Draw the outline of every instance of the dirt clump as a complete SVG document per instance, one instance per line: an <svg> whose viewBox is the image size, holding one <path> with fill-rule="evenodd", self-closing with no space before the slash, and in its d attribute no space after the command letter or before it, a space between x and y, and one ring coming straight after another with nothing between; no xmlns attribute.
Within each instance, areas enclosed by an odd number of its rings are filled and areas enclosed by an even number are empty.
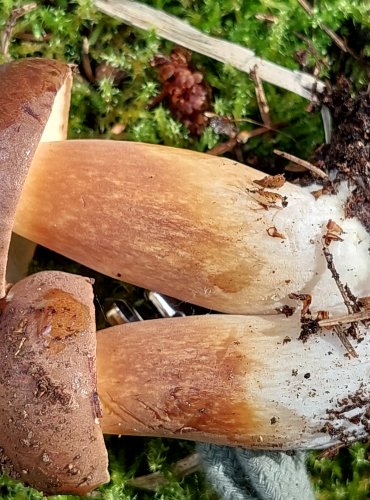
<svg viewBox="0 0 370 500"><path fill-rule="evenodd" d="M329 175L328 179L323 181L325 189L331 193L336 193L340 181L347 181L351 190L344 207L345 215L350 218L357 217L370 233L370 86L360 92L354 97L350 94L350 83L342 76L334 88L325 93L321 102L329 108L336 124L330 144L321 145L316 152L316 165Z"/></svg>

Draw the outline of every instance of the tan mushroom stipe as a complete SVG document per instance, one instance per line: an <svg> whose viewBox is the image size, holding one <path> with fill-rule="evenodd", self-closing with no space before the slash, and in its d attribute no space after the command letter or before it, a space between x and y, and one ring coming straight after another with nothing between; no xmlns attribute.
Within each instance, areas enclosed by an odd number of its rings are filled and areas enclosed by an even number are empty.
<svg viewBox="0 0 370 500"><path fill-rule="evenodd" d="M344 348L332 331L316 336L304 347L297 339L301 328L299 311L289 319L276 315L276 307L298 305L288 294L309 292L313 297L312 310L322 309L334 315L346 312L342 297L328 269L323 253L323 236L329 218L341 225L345 233L344 242L330 247L339 274L357 296L368 296L370 237L358 221L346 219L342 210L346 187L341 187L337 196L314 199L309 190L288 184L271 192L261 192L253 181L264 175L232 161L187 151L151 145L101 141L65 141L39 145L17 208L15 230L20 234L113 277L158 290L201 305L226 312L261 316L227 316L177 319L120 326L98 333L98 391L104 405L103 428L106 433L173 436L219 443L267 448L296 448L323 447L346 440L360 439L368 434L368 395L369 365L366 341L352 343L358 357L344 358ZM357 402L352 411L340 406L346 399ZM322 358L326 354L325 379L320 372ZM272 228L285 237L271 237ZM22 352L22 337L17 351Z"/></svg>
<svg viewBox="0 0 370 500"><path fill-rule="evenodd" d="M71 82L71 73L68 66L59 62L41 59L25 59L0 66L0 186L0 336L0 428L1 470L49 494L64 492L83 494L108 481L107 454L99 422L100 412L96 388L96 339L92 289L89 281L82 277L52 271L36 274L19 282L8 290L5 277L9 244L17 203L35 151L42 138L55 139L65 135L68 113Z"/></svg>
<svg viewBox="0 0 370 500"><path fill-rule="evenodd" d="M276 314L276 308L296 304L287 297L292 293L309 293L320 300L320 308L340 312L346 312L341 295L328 269L322 250L322 237L329 219L334 219L345 231L344 242L330 246L342 282L348 283L356 296L367 296L370 275L369 235L357 220L345 218L343 192L337 196L323 196L317 200L311 195L312 187L306 189L286 182L280 189L267 189L262 193L255 181L265 175L237 162L191 151L149 144L96 140L79 140L40 144L31 167L16 213L14 231L106 275L212 309L234 314ZM284 237L272 237L270 231L274 226ZM285 196L286 206L282 205Z"/></svg>
<svg viewBox="0 0 370 500"><path fill-rule="evenodd" d="M267 449L301 449L324 448L347 440L351 442L368 437L370 426L369 410L370 404L369 386L370 361L368 341L353 342L359 358L347 358L345 349L331 329L312 337L305 345L298 339L300 328L300 315L296 314L289 318L282 316L255 316L209 315L146 321L117 326L97 332L97 355L98 391L103 410L102 427L105 434L159 436L210 442L225 445Z"/></svg>

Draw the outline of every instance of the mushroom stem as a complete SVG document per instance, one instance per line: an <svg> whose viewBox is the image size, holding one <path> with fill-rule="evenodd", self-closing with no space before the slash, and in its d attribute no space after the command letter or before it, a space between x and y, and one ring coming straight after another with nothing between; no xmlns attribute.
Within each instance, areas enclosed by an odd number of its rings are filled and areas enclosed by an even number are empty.
<svg viewBox="0 0 370 500"><path fill-rule="evenodd" d="M19 234L107 275L213 309L236 314L271 314L286 304L294 305L287 296L292 293L308 293L320 301L320 308L341 314L346 311L322 252L322 239L329 219L335 220L344 230L343 242L332 244L331 249L342 282L350 284L353 294L360 296L368 296L370 237L358 221L345 219L343 208L346 187L336 196L323 196L316 200L307 189L287 183L278 189L264 189L255 183L264 174L230 160L168 147L127 142L88 140L40 144L35 156L18 205L14 230Z"/></svg>
<svg viewBox="0 0 370 500"><path fill-rule="evenodd" d="M361 358L346 359L343 347L332 332L324 332L303 344L296 339L299 333L299 318L243 316L210 315L204 316L149 321L116 326L97 333L98 392L103 407L102 430L108 434L163 436L253 448L305 449L326 447L342 441L358 440L368 435L370 403L368 389L370 366L368 341L356 345Z"/></svg>

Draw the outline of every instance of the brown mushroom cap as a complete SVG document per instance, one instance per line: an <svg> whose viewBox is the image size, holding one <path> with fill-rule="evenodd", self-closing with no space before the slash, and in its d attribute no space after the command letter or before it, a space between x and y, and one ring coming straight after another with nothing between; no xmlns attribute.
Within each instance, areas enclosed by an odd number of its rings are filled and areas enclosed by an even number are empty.
<svg viewBox="0 0 370 500"><path fill-rule="evenodd" d="M15 210L34 154L41 140L57 140L65 137L70 97L71 72L67 65L55 61L40 59L27 59L0 66L0 153L1 157L0 184L0 329L3 338L0 347L0 462L2 472L19 479L47 493L61 493L84 494L109 480L107 455L99 419L101 415L96 388L96 350L95 320L91 282L85 278L52 271L36 274L19 282L5 295L5 275L10 237L13 226Z"/></svg>
<svg viewBox="0 0 370 500"><path fill-rule="evenodd" d="M109 480L107 454L99 422L100 408L96 388L96 346L95 323L92 288L89 279L60 272L49 271L36 274L21 281L12 287L7 296L0 301L0 330L3 337L0 346L0 398L0 460L2 471L31 485L42 491L52 494L61 493L84 494Z"/></svg>
<svg viewBox="0 0 370 500"><path fill-rule="evenodd" d="M55 136L55 127L60 128L66 127L69 102L69 94L71 82L71 72L68 66L57 61L42 59L25 59L0 66L0 160L1 164L0 173L0 236L0 298L5 295L5 272L9 243L14 219L14 215L24 182L34 154L43 134L50 137L48 122L53 125ZM53 114L53 107L57 108Z"/></svg>

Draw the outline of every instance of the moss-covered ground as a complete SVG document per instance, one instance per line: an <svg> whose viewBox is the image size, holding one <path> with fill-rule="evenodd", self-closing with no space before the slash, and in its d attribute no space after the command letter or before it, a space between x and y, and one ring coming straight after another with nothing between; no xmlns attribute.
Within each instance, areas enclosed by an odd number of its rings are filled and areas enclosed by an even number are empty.
<svg viewBox="0 0 370 500"><path fill-rule="evenodd" d="M172 117L165 102L152 107L148 105L160 91L157 69L150 64L155 54L170 54L173 45L149 33L131 28L96 11L90 0L51 0L38 2L38 7L18 20L12 33L8 55L0 55L0 61L32 56L56 58L77 65L81 74L75 77L72 99L69 138L101 138L150 142L205 151L228 139L207 126L199 137L192 137L185 126ZM339 73L352 80L354 90L368 83L370 50L370 17L368 1L338 0L315 0L312 15L308 15L297 0L155 0L146 0L145 3L174 14L207 33L252 48L260 56L285 66L315 73L321 78L333 83ZM169 465L192 451L192 443L155 439L132 438L109 438L108 443L112 481L93 497L106 500L131 499L216 499L200 473L191 475L180 482L169 473ZM250 140L239 152L244 160L273 172L280 164L271 153L275 147L309 160L317 144L324 141L320 115L306 112L307 101L269 85L264 85L273 123L285 126L279 132ZM316 454L310 454L308 465L318 500L370 498L370 447L366 444L356 444L348 449L342 449L336 458L318 458ZM242 130L251 130L261 119L256 101L254 84L248 76L233 68L193 53L193 64L201 71L212 90L211 106L215 113L235 119ZM141 300L140 292L133 287L109 280L49 252L39 250L33 269L55 268L92 275L96 278L96 292L100 306L107 299L121 295L133 302ZM135 490L125 484L130 477L159 470L168 475L169 484L154 493ZM0 478L0 499L40 499L43 495L5 478ZM118 79L100 78L88 81L82 55L84 38L89 42L89 60L94 75L103 63L123 71ZM0 32L3 28L13 9L27 2L3 0L0 4ZM323 24L334 31L345 44L347 50L343 50L323 29ZM97 324L104 326L104 318L100 316ZM53 497L66 500L72 496Z"/></svg>

